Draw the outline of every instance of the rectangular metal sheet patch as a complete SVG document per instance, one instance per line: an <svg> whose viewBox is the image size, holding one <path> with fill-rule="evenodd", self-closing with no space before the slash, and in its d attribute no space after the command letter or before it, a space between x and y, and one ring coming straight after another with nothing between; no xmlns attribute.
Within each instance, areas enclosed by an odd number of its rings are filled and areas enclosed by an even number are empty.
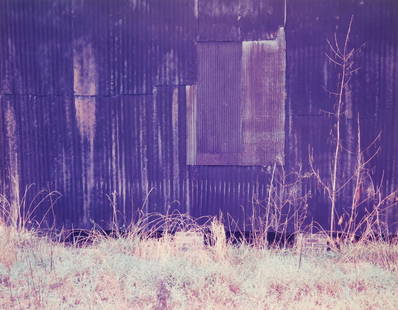
<svg viewBox="0 0 398 310"><path fill-rule="evenodd" d="M277 38L273 40L234 42L207 42L198 44L198 84L193 93L192 88L188 97L187 138L187 146L195 146L188 150L188 164L205 165L265 165L276 161L283 162L284 153L285 101L285 44L284 29L280 28Z"/></svg>

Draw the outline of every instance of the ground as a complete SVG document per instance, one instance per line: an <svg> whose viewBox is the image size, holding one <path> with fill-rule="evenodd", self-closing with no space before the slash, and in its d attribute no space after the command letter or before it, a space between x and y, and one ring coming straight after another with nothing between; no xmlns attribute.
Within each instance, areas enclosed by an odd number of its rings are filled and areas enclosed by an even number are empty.
<svg viewBox="0 0 398 310"><path fill-rule="evenodd" d="M189 249L179 249L169 236L159 239L139 238L135 235L117 239L98 237L92 245L80 247L52 242L29 233L2 226L0 237L1 248L0 257L0 309L212 309L398 309L398 246L380 242L345 246L340 249L321 253L302 253L297 249L270 249L246 245L236 246L225 244L223 237L212 246Z"/></svg>

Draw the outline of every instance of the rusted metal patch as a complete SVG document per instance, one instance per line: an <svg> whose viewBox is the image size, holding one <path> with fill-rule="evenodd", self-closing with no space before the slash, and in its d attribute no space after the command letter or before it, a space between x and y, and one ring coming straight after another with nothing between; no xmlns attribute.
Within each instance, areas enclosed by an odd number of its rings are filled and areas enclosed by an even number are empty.
<svg viewBox="0 0 398 310"><path fill-rule="evenodd" d="M208 165L263 165L274 161L283 162L284 158L285 102L286 93L285 88L285 42L284 29L280 28L277 40L259 41L251 41L239 43L202 43L198 44L199 69L197 97L194 108L191 107L193 101L189 102L188 131L188 145L197 146L189 151L189 164Z"/></svg>
<svg viewBox="0 0 398 310"><path fill-rule="evenodd" d="M79 39L74 42L73 65L74 78L73 83L74 95L90 95L92 96L97 94L97 90L98 80L97 72L94 49L91 43L87 42L83 39Z"/></svg>
<svg viewBox="0 0 398 310"><path fill-rule="evenodd" d="M285 119L285 99L286 95L285 84L285 42L284 29L280 28L277 39L266 41L250 41L242 43L242 103L243 151L241 164L263 164L275 161L283 163L284 159Z"/></svg>
<svg viewBox="0 0 398 310"><path fill-rule="evenodd" d="M21 187L20 180L21 179L20 172L20 155L18 145L17 122L15 112L11 104L3 102L2 98L0 98L0 103L3 109L5 107L5 123L7 146L8 152L9 168L8 166L9 174L9 179L10 183L9 185L11 194L9 199L10 205L10 210L8 210L11 221L14 226L17 222L19 214L20 216L21 200L21 195L20 191Z"/></svg>
<svg viewBox="0 0 398 310"><path fill-rule="evenodd" d="M83 211L83 224L88 226L90 218L90 208L92 204L91 198L93 194L93 190L95 182L94 171L94 142L96 130L96 100L92 97L75 97L76 124L80 133L82 152L82 171L84 200ZM94 85L92 90L96 91ZM89 84L91 82L87 80Z"/></svg>

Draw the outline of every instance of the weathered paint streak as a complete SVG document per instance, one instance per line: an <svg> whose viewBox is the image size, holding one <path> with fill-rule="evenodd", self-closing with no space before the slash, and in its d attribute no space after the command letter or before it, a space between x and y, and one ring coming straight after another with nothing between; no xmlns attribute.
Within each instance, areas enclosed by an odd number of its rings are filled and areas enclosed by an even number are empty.
<svg viewBox="0 0 398 310"><path fill-rule="evenodd" d="M186 103L187 107L186 106L187 112L187 153L187 165L193 165L196 163L197 145L197 141L196 137L197 133L197 86L195 85L186 86L186 95L187 99Z"/></svg>
<svg viewBox="0 0 398 310"><path fill-rule="evenodd" d="M17 223L18 216L21 205L20 184L20 174L19 161L20 163L17 136L17 125L15 117L15 113L12 107L9 103L5 103L1 102L2 105L5 105L5 120L6 138L8 143L9 173L11 191L9 200L10 204L10 210L8 210L12 223L15 224Z"/></svg>
<svg viewBox="0 0 398 310"><path fill-rule="evenodd" d="M95 180L94 177L94 143L96 128L96 102L94 98L90 97L75 97L76 122L80 133L82 150L82 163L83 167L82 172L83 183L84 201L83 209L84 211L83 224L88 225L90 217L91 196L93 195L93 189Z"/></svg>
<svg viewBox="0 0 398 310"><path fill-rule="evenodd" d="M80 134L82 152L81 157L82 169L83 189L84 202L82 207L83 211L83 217L82 221L83 225L87 226L91 220L90 209L95 181L94 168L94 143L96 128L96 101L94 96L97 95L97 88L98 82L96 60L93 46L85 39L81 38L74 41L73 66L74 78L73 82L75 111L76 124Z"/></svg>
<svg viewBox="0 0 398 310"><path fill-rule="evenodd" d="M77 95L97 95L97 71L95 59L94 50L91 44L82 39L80 39L75 41L74 48L73 62L74 76L74 93Z"/></svg>
<svg viewBox="0 0 398 310"><path fill-rule="evenodd" d="M172 137L173 149L172 153L173 155L173 188L176 189L175 194L180 197L179 189L180 181L180 173L179 168L180 162L179 157L180 149L179 138L180 140L179 133L179 105L178 96L179 88L174 88L172 94Z"/></svg>

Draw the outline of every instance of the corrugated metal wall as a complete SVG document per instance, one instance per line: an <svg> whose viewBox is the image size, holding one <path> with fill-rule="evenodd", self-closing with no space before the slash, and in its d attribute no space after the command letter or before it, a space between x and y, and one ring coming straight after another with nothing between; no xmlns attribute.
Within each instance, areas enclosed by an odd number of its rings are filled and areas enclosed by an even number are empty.
<svg viewBox="0 0 398 310"><path fill-rule="evenodd" d="M28 202L40 189L57 190L62 194L54 209L57 226L89 227L94 223L107 227L113 217L107 195L115 193L120 225L128 224L139 210L165 212L168 208L190 213L194 216L228 213L241 223L250 215L253 198L264 199L270 171L259 166L201 166L187 165L188 148L187 143L187 99L194 92L198 77L197 45L201 42L234 42L275 39L279 26L285 26L287 50L286 64L285 161L288 169L300 164L308 168L308 145L313 147L317 165L324 175L328 175L332 145L328 144L332 123L321 110L331 111L335 100L324 90L336 84L336 72L323 54L328 50L326 39L333 39L334 32L344 35L350 16L354 15L351 44L354 48L366 43L355 59L361 69L351 80L350 112L344 125L346 145L355 143L356 129L356 115L360 114L363 145L367 145L381 131L381 151L373 166L390 191L398 185L398 146L397 53L398 6L394 0L331 0L323 1L309 0L285 1L273 0L169 0L66 0L58 1L2 0L0 6L0 190L14 201L22 198L26 185L35 184L28 194ZM311 216L323 225L327 225L328 215L323 194L310 182L303 187L312 190ZM347 156L341 171L350 171L353 162ZM49 205L43 202L36 211L39 219ZM398 220L396 212L389 215L390 224Z"/></svg>
<svg viewBox="0 0 398 310"><path fill-rule="evenodd" d="M368 167L376 184L383 181L385 194L397 188L398 182L396 149L398 145L396 124L398 115L398 78L397 74L398 58L398 2L389 0L368 1L370 0L329 1L301 0L288 2L287 11L287 100L286 104L289 130L287 135L290 163L298 163L308 167L308 155L309 145L313 150L317 168L325 178L330 177L332 150L335 140L332 134L334 120L328 116L327 111L333 111L336 98L328 92L335 91L337 84L337 70L335 65L328 60L325 54L331 54L326 38L334 45L336 33L337 41L343 44L351 17L353 18L349 47L359 49L354 58L354 67L360 69L352 75L344 100L346 108L343 116L342 146L346 149L355 151L357 138L357 121L358 115L360 120L362 150L370 145L380 133L381 137L376 146L380 146L380 151ZM323 214L328 203L313 181L305 186L314 193L311 203L311 213L315 219L325 223ZM355 163L355 155L343 150L339 174L346 178L352 175ZM387 216L393 230L397 230L398 212L395 206ZM342 195L338 208L340 210L351 203ZM304 11L305 7L312 7Z"/></svg>

